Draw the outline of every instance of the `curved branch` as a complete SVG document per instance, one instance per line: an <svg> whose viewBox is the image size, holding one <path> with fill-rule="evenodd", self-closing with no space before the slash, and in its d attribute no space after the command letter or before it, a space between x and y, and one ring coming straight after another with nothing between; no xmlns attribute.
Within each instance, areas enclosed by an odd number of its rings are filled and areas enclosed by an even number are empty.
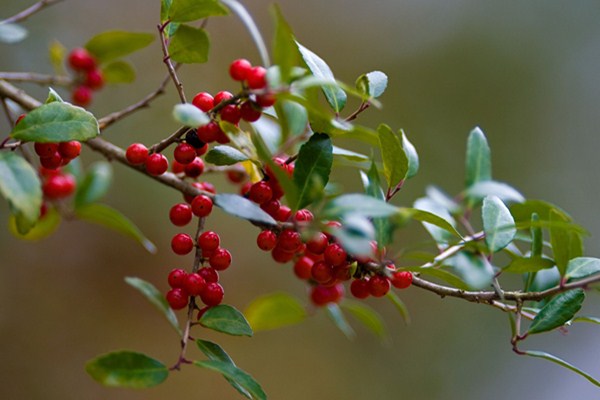
<svg viewBox="0 0 600 400"><path fill-rule="evenodd" d="M44 8L59 2L63 0L42 0L37 3L24 10L17 14L2 21L0 23L15 23L26 19Z"/></svg>
<svg viewBox="0 0 600 400"><path fill-rule="evenodd" d="M36 73L24 72L0 72L0 79L8 81L17 82L26 82L38 84L43 85L55 85L68 87L73 84L73 79L67 76L59 76Z"/></svg>

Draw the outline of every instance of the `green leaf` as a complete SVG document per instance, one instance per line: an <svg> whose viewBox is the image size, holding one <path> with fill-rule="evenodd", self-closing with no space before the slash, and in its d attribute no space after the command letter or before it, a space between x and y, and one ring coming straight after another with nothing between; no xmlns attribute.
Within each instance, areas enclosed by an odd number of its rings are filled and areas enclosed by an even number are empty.
<svg viewBox="0 0 600 400"><path fill-rule="evenodd" d="M509 210L503 202L497 196L488 196L483 200L482 215L486 243L491 252L494 253L504 248L511 243L514 238L516 233L515 222Z"/></svg>
<svg viewBox="0 0 600 400"><path fill-rule="evenodd" d="M499 197L504 203L519 203L525 201L525 197L515 189L505 183L489 180L478 182L469 187L465 192L466 196L471 199L476 203L480 202L485 196L492 195Z"/></svg>
<svg viewBox="0 0 600 400"><path fill-rule="evenodd" d="M96 381L106 386L137 389L155 386L163 382L168 377L169 371L165 365L158 361L142 353L127 351L119 351L105 354L91 360L86 363L86 372Z"/></svg>
<svg viewBox="0 0 600 400"><path fill-rule="evenodd" d="M595 385L600 387L600 382L587 373L567 362L555 356L545 352L537 351L525 351L524 354L530 356L538 358L542 358L555 363L576 373L582 376Z"/></svg>
<svg viewBox="0 0 600 400"><path fill-rule="evenodd" d="M429 200L435 204L440 208L443 209L452 214L458 214L462 212L461 207L457 202L437 186L431 185L426 187L425 192Z"/></svg>
<svg viewBox="0 0 600 400"><path fill-rule="evenodd" d="M83 141L95 137L99 134L99 129L97 120L91 113L83 109L64 102L53 102L48 104L44 104L36 109L28 113L14 128L11 134L13 138L25 141L42 142L62 142L74 140Z"/></svg>
<svg viewBox="0 0 600 400"><path fill-rule="evenodd" d="M503 269L503 272L520 273L518 274L536 272L545 269L551 268L555 265L553 260L548 259L543 257L538 256L536 257L520 257L513 260L511 262L507 267Z"/></svg>
<svg viewBox="0 0 600 400"><path fill-rule="evenodd" d="M297 203L292 205L292 209L295 210L302 208L323 196L323 190L329 180L329 176L333 160L331 139L325 134L315 133L310 138L300 149L295 165L293 176L293 180L299 190L299 194Z"/></svg>
<svg viewBox="0 0 600 400"><path fill-rule="evenodd" d="M596 258L586 257L577 257L569 260L567 267L567 271L565 275L565 279L570 280L575 280L585 278L589 276L594 275L600 272L600 259Z"/></svg>
<svg viewBox="0 0 600 400"><path fill-rule="evenodd" d="M351 314L367 328L372 331L375 335L383 341L386 341L388 333L384 322L381 316L374 310L372 308L361 302L345 299L341 304L341 308L346 310Z"/></svg>
<svg viewBox="0 0 600 400"><path fill-rule="evenodd" d="M173 0L168 12L169 18L172 22L188 22L197 20L212 16L221 16L228 15L228 9L216 0Z"/></svg>
<svg viewBox="0 0 600 400"><path fill-rule="evenodd" d="M436 201L428 197L424 197L416 200L413 205L414 209L421 210L436 215L444 221L448 222L453 228L456 224L454 219L445 206L441 205ZM423 226L437 243L448 243L452 238L452 236L447 229L445 229L431 223L433 220L430 222L423 222Z"/></svg>
<svg viewBox="0 0 600 400"><path fill-rule="evenodd" d="M328 230L339 242L347 252L354 256L372 256L373 252L371 244L375 239L375 231L372 223L367 217L357 214L349 214L342 217L342 228L330 228Z"/></svg>
<svg viewBox="0 0 600 400"><path fill-rule="evenodd" d="M447 220L442 217L435 214L435 213L423 210L417 208L413 208L401 207L399 210L399 216L402 218L408 218L443 229L445 231L450 233L459 238L463 238L453 225L454 223L453 219Z"/></svg>
<svg viewBox="0 0 600 400"><path fill-rule="evenodd" d="M470 132L467 144L466 163L466 187L470 187L476 183L493 179L492 178L491 163L491 152L486 138L482 130L478 126Z"/></svg>
<svg viewBox="0 0 600 400"><path fill-rule="evenodd" d="M451 267L454 272L461 277L462 281L466 283L470 289L483 289L489 287L495 275L494 271L487 258L480 255L475 255L465 251L463 251L458 253L454 256L444 261L443 265Z"/></svg>
<svg viewBox="0 0 600 400"><path fill-rule="evenodd" d="M20 25L12 23L0 23L0 42L11 44L13 44L23 40L28 36L28 32L25 28Z"/></svg>
<svg viewBox="0 0 600 400"><path fill-rule="evenodd" d="M285 139L289 135L298 135L302 134L307 130L308 118L307 110L301 105L294 102L282 100L276 103L275 107L278 109L278 116L280 117L280 121L286 133L284 137Z"/></svg>
<svg viewBox="0 0 600 400"><path fill-rule="evenodd" d="M112 167L108 162L100 161L90 166L82 182L78 184L77 190L75 195L74 204L76 208L99 201L107 193L112 181Z"/></svg>
<svg viewBox="0 0 600 400"><path fill-rule="evenodd" d="M229 355L225 351L225 350L216 343L204 340L198 339L197 338L196 343L198 347L209 359L213 361L217 361L230 364L237 369L237 367ZM234 380L224 375L223 375L226 380L241 394L247 398L252 399L252 395L242 386Z"/></svg>
<svg viewBox="0 0 600 400"><path fill-rule="evenodd" d="M386 299L387 298L393 303L395 307L401 315L403 319L407 325L410 324L410 315L408 311L408 309L404 303L393 291L389 291L386 295Z"/></svg>
<svg viewBox="0 0 600 400"><path fill-rule="evenodd" d="M561 275L564 275L566 271L568 262L571 257L571 238L569 232L557 226L550 226L550 240L555 261ZM550 210L550 222L568 222L564 217L564 216L554 210Z"/></svg>
<svg viewBox="0 0 600 400"><path fill-rule="evenodd" d="M291 28L285 19L278 5L274 5L271 9L271 13L275 21L275 29L273 45L273 56L275 64L279 67L280 77L282 82L287 83L290 78L292 68L300 63L300 53Z"/></svg>
<svg viewBox="0 0 600 400"><path fill-rule="evenodd" d="M285 293L272 293L256 298L249 304L244 313L254 332L276 329L297 324L305 320L307 316L306 311L298 299Z"/></svg>
<svg viewBox="0 0 600 400"><path fill-rule="evenodd" d="M543 233L541 227L534 226L533 224L539 221L539 217L537 213L532 213L531 217L532 225L530 230L531 234L531 252L532 256L537 257L541 256L543 251Z"/></svg>
<svg viewBox="0 0 600 400"><path fill-rule="evenodd" d="M372 197L383 201L385 200L385 196L379 180L379 174L374 163L373 162L367 174L360 170L362 180L366 193ZM391 224L389 218L373 218L373 225L375 229L375 238L379 249L381 249L386 246L391 242L394 228L394 224Z"/></svg>
<svg viewBox="0 0 600 400"><path fill-rule="evenodd" d="M230 146L221 145L223 146L215 146L207 153L205 157L205 161L211 164L220 166L225 165L232 165L242 161L248 160L247 156L238 150Z"/></svg>
<svg viewBox="0 0 600 400"><path fill-rule="evenodd" d="M104 79L107 84L111 84L130 83L134 82L136 77L136 73L134 68L131 63L121 60L106 63L101 69Z"/></svg>
<svg viewBox="0 0 600 400"><path fill-rule="evenodd" d="M161 22L165 22L169 17L169 13L173 0L161 0Z"/></svg>
<svg viewBox="0 0 600 400"><path fill-rule="evenodd" d="M334 324L347 338L351 340L355 338L356 334L346 319L339 305L335 303L328 303L324 308L328 316Z"/></svg>
<svg viewBox="0 0 600 400"><path fill-rule="evenodd" d="M357 78L356 82L356 86L357 90L369 96L369 97L376 98L382 95L386 88L388 83L388 78L386 74L380 71L374 71L362 75Z"/></svg>
<svg viewBox="0 0 600 400"><path fill-rule="evenodd" d="M33 226L39 217L42 198L41 183L35 170L26 160L15 153L5 151L0 153L0 192L8 201L15 214L20 214L25 220L26 224L25 229L18 229L19 234L26 234Z"/></svg>
<svg viewBox="0 0 600 400"><path fill-rule="evenodd" d="M571 222L572 218L563 210L556 206L548 202L541 200L527 200L524 202L511 205L511 212L516 222L530 222L532 214L534 213L538 214L540 220L545 221L550 221L550 212L553 211L561 216L563 220Z"/></svg>
<svg viewBox="0 0 600 400"><path fill-rule="evenodd" d="M143 234L134 223L118 211L106 205L100 204L90 204L82 206L75 210L76 217L87 222L95 223L118 232L135 240L142 245L145 249L151 253L156 253L156 246L148 239Z"/></svg>
<svg viewBox="0 0 600 400"><path fill-rule="evenodd" d="M388 217L396 213L400 210L394 206L389 204L384 201L376 199L370 196L361 194L346 194L333 199L326 204L322 211L322 216L327 219L335 220L347 214L356 214L368 217Z"/></svg>
<svg viewBox="0 0 600 400"><path fill-rule="evenodd" d="M194 365L203 368L209 369L220 373L242 387L250 394L252 399L265 400L267 397L260 385L248 374L242 370L230 363L225 361L207 360L209 361L194 361Z"/></svg>
<svg viewBox="0 0 600 400"><path fill-rule="evenodd" d="M416 175L419 169L419 159L418 154L415 148L404 133L402 130L402 146L408 160L408 169L406 175L406 179L410 179Z"/></svg>
<svg viewBox="0 0 600 400"><path fill-rule="evenodd" d="M332 83L329 85L322 85L322 89L328 102L334 111L338 114L344 107L347 100L347 95L337 84L334 76L330 68L323 59L305 47L298 43L297 44L302 58L308 68L315 77Z"/></svg>
<svg viewBox="0 0 600 400"><path fill-rule="evenodd" d="M383 161L384 173L388 187L388 188L393 189L406 177L409 167L409 161L403 148L400 138L392 131L390 127L382 123L378 128L377 131L379 135L380 147Z"/></svg>
<svg viewBox="0 0 600 400"><path fill-rule="evenodd" d="M187 103L183 104L178 104L174 106L173 112L173 116L176 121L185 126L195 128L205 125L210 122L210 117L205 113L198 108L191 104Z"/></svg>
<svg viewBox="0 0 600 400"><path fill-rule="evenodd" d="M368 156L343 148L336 146L332 146L332 153L335 157L339 157L344 158L350 161L363 162L367 162L371 160Z"/></svg>
<svg viewBox="0 0 600 400"><path fill-rule="evenodd" d="M46 104L54 102L64 102L64 101L61 97L53 88L49 88L49 93L45 103Z"/></svg>
<svg viewBox="0 0 600 400"><path fill-rule="evenodd" d="M587 316L579 316L574 318L569 322L573 323L578 322L584 322L596 324L600 325L600 318Z"/></svg>
<svg viewBox="0 0 600 400"><path fill-rule="evenodd" d="M168 47L170 58L174 61L180 63L205 63L208 59L210 44L209 38L205 30L201 28L196 28L186 25L180 25L176 32L172 37Z"/></svg>
<svg viewBox="0 0 600 400"><path fill-rule="evenodd" d="M462 279L456 275L444 269L437 268L433 267L428 268L417 268L413 270L417 271L422 274L434 277L440 279L457 288L463 290L467 290L471 287Z"/></svg>
<svg viewBox="0 0 600 400"><path fill-rule="evenodd" d="M18 216L10 215L9 218L9 232L19 239L29 241L37 241L46 238L56 231L60 224L61 220L60 214L53 208L48 210L45 216L37 220L33 226L25 233L19 232L19 224L17 221Z"/></svg>
<svg viewBox="0 0 600 400"><path fill-rule="evenodd" d="M137 290L158 310L163 314L171 325L180 336L182 333L176 315L167 302L164 295L150 283L139 278L135 277L126 277L125 282Z"/></svg>
<svg viewBox="0 0 600 400"><path fill-rule="evenodd" d="M273 226L277 225L277 222L269 215L254 203L247 199L241 196L232 194L217 194L213 200L214 204L222 209L226 212L237 217L261 224Z"/></svg>
<svg viewBox="0 0 600 400"><path fill-rule="evenodd" d="M231 335L240 336L253 336L253 331L243 314L233 307L228 305L221 304L210 308L203 314L199 321L202 326L213 330Z"/></svg>
<svg viewBox="0 0 600 400"><path fill-rule="evenodd" d="M529 334L533 334L545 332L562 326L567 322L573 318L575 314L579 311L586 295L582 289L575 289L560 294L551 299L540 311L532 322L527 332Z"/></svg>
<svg viewBox="0 0 600 400"><path fill-rule="evenodd" d="M87 42L84 46L97 60L101 64L123 57L150 45L154 40L154 35L148 33L130 32L119 30L114 30L101 33L95 36Z"/></svg>

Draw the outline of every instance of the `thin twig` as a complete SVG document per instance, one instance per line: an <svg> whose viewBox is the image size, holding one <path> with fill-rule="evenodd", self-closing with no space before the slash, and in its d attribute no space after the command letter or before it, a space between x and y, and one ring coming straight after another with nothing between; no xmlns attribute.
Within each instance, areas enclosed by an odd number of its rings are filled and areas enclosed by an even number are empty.
<svg viewBox="0 0 600 400"><path fill-rule="evenodd" d="M4 97L0 97L0 101L2 104L3 109L6 117L11 127L15 125L15 121L12 115L10 108L9 108L5 98Z"/></svg>
<svg viewBox="0 0 600 400"><path fill-rule="evenodd" d="M55 85L59 86L68 87L72 86L74 82L73 79L67 76L59 76L36 73L26 72L0 72L0 78L7 81L18 82L26 82L33 83L41 85Z"/></svg>
<svg viewBox="0 0 600 400"><path fill-rule="evenodd" d="M170 135L168 137L153 145L149 149L149 153L159 153L161 152L173 143L177 141L180 137L187 133L192 128L186 127L180 127L179 129Z"/></svg>
<svg viewBox="0 0 600 400"><path fill-rule="evenodd" d="M63 0L41 0L41 1L22 11L17 14L2 21L0 23L14 23L22 21L26 19L44 8L59 2Z"/></svg>
<svg viewBox="0 0 600 400"><path fill-rule="evenodd" d="M347 117L346 117L345 121L348 122L355 120L362 112L369 108L370 104L371 103L365 102L364 102L359 106L360 107Z"/></svg>
<svg viewBox="0 0 600 400"><path fill-rule="evenodd" d="M164 32L166 28L169 24L169 20L163 24L157 26L160 36L161 42L161 46L163 53L163 61L167 67L172 80L176 88L182 103L187 103L186 99L182 84L179 79L177 75L176 70L172 62L168 51L167 42Z"/></svg>

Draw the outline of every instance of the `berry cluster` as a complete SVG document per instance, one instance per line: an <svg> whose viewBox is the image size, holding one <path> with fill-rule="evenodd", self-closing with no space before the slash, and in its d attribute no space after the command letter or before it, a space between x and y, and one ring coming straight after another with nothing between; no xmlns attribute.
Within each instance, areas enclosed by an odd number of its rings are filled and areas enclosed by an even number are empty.
<svg viewBox="0 0 600 400"><path fill-rule="evenodd" d="M43 143L37 141L34 145L34 149L39 158L40 163L45 169L55 170L62 166L67 165L70 161L79 156L81 149L81 143L77 141L70 141L66 142L55 143L47 142Z"/></svg>
<svg viewBox="0 0 600 400"><path fill-rule="evenodd" d="M68 54L68 64L75 74L75 79L76 85L72 93L72 100L74 104L85 107L91 103L94 91L101 89L104 85L104 76L99 68L95 59L86 49L80 48L75 48Z"/></svg>

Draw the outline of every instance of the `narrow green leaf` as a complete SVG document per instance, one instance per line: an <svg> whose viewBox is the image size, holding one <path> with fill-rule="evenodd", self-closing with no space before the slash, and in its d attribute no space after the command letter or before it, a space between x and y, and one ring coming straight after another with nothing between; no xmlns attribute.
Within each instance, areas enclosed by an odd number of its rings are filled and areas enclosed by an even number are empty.
<svg viewBox="0 0 600 400"><path fill-rule="evenodd" d="M561 275L564 275L566 271L568 262L571 257L570 250L571 238L568 231L555 226L550 226L550 240L555 261ZM560 213L554 210L550 210L550 222L569 222Z"/></svg>
<svg viewBox="0 0 600 400"><path fill-rule="evenodd" d="M596 324L600 325L600 318L587 316L579 316L574 318L569 322L573 323L578 322L584 322Z"/></svg>
<svg viewBox="0 0 600 400"><path fill-rule="evenodd" d="M195 128L205 125L210 122L210 117L205 113L198 108L191 104L186 103L184 104L176 104L173 109L173 116L176 121L185 126Z"/></svg>
<svg viewBox="0 0 600 400"><path fill-rule="evenodd" d="M165 22L169 17L169 11L172 4L173 0L161 0L161 22Z"/></svg>
<svg viewBox="0 0 600 400"><path fill-rule="evenodd" d="M64 102L54 102L45 104L30 112L15 126L11 134L13 138L25 141L42 142L61 142L74 140L83 141L94 137L99 134L99 129L97 120L91 113L83 109Z"/></svg>
<svg viewBox="0 0 600 400"><path fill-rule="evenodd" d="M525 355L526 355L538 358L542 358L555 363L576 373L582 376L596 386L600 386L600 382L585 372L571 364L555 356L545 352L537 351L524 351Z"/></svg>
<svg viewBox="0 0 600 400"><path fill-rule="evenodd" d="M482 130L478 126L470 132L467 144L466 163L466 187L470 187L476 183L493 179L492 178L491 163L491 152L486 138Z"/></svg>
<svg viewBox="0 0 600 400"><path fill-rule="evenodd" d="M361 194L346 194L333 199L326 204L322 211L322 216L327 219L338 219L347 214L356 214L368 217L388 217L396 213L400 210L394 206L389 204L384 201L376 199L370 196Z"/></svg>
<svg viewBox="0 0 600 400"><path fill-rule="evenodd" d="M512 187L505 183L491 180L486 181L480 181L467 188L465 195L477 203L490 194L498 197L505 203L519 203L525 201L525 199L522 194Z"/></svg>
<svg viewBox="0 0 600 400"><path fill-rule="evenodd" d="M385 200L385 196L379 180L379 173L374 163L373 162L367 174L362 171L360 171L363 183L366 193L374 198L384 201ZM392 239L393 231L395 227L388 218L373 218L373 225L375 229L375 237L378 247L381 249L389 244Z"/></svg>
<svg viewBox="0 0 600 400"><path fill-rule="evenodd" d="M101 64L123 57L150 45L154 40L154 35L147 33L130 32L119 30L114 30L101 33L95 36L87 42L84 46L97 60Z"/></svg>
<svg viewBox="0 0 600 400"><path fill-rule="evenodd" d="M567 271L565 275L565 279L570 280L575 280L585 278L589 276L594 275L600 273L600 259L596 258L586 257L577 257L569 260L567 267Z"/></svg>
<svg viewBox="0 0 600 400"><path fill-rule="evenodd" d="M91 360L86 363L86 372L96 381L106 386L137 389L155 386L163 382L168 377L169 371L165 365L158 361L142 353L127 351L119 351L105 354Z"/></svg>
<svg viewBox="0 0 600 400"><path fill-rule="evenodd" d="M228 305L221 304L210 308L203 314L199 321L201 325L207 328L234 336L253 336L253 331L243 314L233 307Z"/></svg>
<svg viewBox="0 0 600 400"><path fill-rule="evenodd" d="M139 278L135 277L126 277L125 282L137 290L159 311L164 315L170 324L180 336L182 333L176 315L167 302L164 295L150 283Z"/></svg>
<svg viewBox="0 0 600 400"><path fill-rule="evenodd" d="M172 37L168 48L171 60L180 63L204 63L208 60L208 56L210 45L209 37L205 30L201 28L196 28L186 25L180 25L176 32Z"/></svg>
<svg viewBox="0 0 600 400"><path fill-rule="evenodd" d="M60 224L61 220L60 214L53 208L48 210L45 216L37 220L33 226L25 233L19 232L19 224L16 219L20 216L10 215L8 223L10 232L19 239L29 241L37 241L46 238L56 231ZM24 225L28 225L26 221Z"/></svg>
<svg viewBox="0 0 600 400"><path fill-rule="evenodd" d="M230 364L234 367L238 368L237 367L229 355L225 351L225 350L216 343L204 340L198 339L197 338L196 343L198 347L209 359L213 361L217 361ZM241 394L247 398L252 399L252 395L242 386L234 380L224 375L223 375L226 380Z"/></svg>
<svg viewBox="0 0 600 400"><path fill-rule="evenodd" d="M488 196L483 200L482 215L486 243L491 252L494 253L504 248L511 243L514 238L516 231L514 220L509 210L503 202L496 196Z"/></svg>
<svg viewBox="0 0 600 400"><path fill-rule="evenodd" d="M575 289L560 294L551 299L540 311L532 322L527 332L529 334L533 334L545 332L559 327L563 325L574 317L579 310L585 298L585 292L581 289Z"/></svg>
<svg viewBox="0 0 600 400"><path fill-rule="evenodd" d="M15 153L4 151L0 153L0 193L7 199L13 210L24 217L27 225L24 229L17 230L20 234L26 234L28 230L32 228L35 223L39 218L42 201L41 183L35 170L26 160Z"/></svg>
<svg viewBox="0 0 600 400"><path fill-rule="evenodd" d="M323 190L328 181L333 161L332 148L331 140L327 134L315 133L310 138L300 149L295 165L293 176L293 180L299 190L299 194L297 203L292 205L292 209L295 210L302 208L323 196Z"/></svg>
<svg viewBox="0 0 600 400"><path fill-rule="evenodd" d="M444 221L448 222L453 228L456 224L454 219L446 207L440 204L436 201L428 197L424 197L416 200L413 204L413 208L427 212L436 215ZM433 220L430 222L422 222L424 227L436 242L442 244L449 243L453 238L449 231L434 224L432 224Z"/></svg>
<svg viewBox="0 0 600 400"><path fill-rule="evenodd" d="M156 247L149 239L148 240L134 223L118 211L106 205L100 204L88 204L77 209L75 213L77 218L88 222L95 223L116 231L135 240L142 245L145 249L151 253L156 253Z"/></svg>
<svg viewBox="0 0 600 400"><path fill-rule="evenodd" d="M220 373L233 381L242 387L250 394L252 399L262 400L266 400L267 396L259 384L248 374L242 370L228 362L213 360L206 361L195 361L194 364L199 367L209 369Z"/></svg>
<svg viewBox="0 0 600 400"><path fill-rule="evenodd" d="M379 135L380 147L383 161L384 173L388 187L388 188L393 189L406 177L409 167L409 161L403 148L400 138L392 131L390 127L382 123L378 128L377 131Z"/></svg>
<svg viewBox="0 0 600 400"><path fill-rule="evenodd" d="M19 42L23 40L28 36L28 32L25 28L20 25L12 23L0 23L0 42L11 44Z"/></svg>
<svg viewBox="0 0 600 400"><path fill-rule="evenodd" d="M541 257L543 250L543 235L541 227L534 226L535 222L539 221L539 217L537 213L532 213L531 217L532 225L530 230L531 236L531 253L533 257Z"/></svg>
<svg viewBox="0 0 600 400"><path fill-rule="evenodd" d="M306 311L298 299L285 293L272 293L256 298L249 304L244 313L254 332L276 329L297 324L305 320L307 316Z"/></svg>
<svg viewBox="0 0 600 400"><path fill-rule="evenodd" d="M335 146L332 146L332 152L334 156L341 157L345 158L351 161L366 162L370 160L368 156L346 149Z"/></svg>
<svg viewBox="0 0 600 400"><path fill-rule="evenodd" d="M406 175L406 179L410 179L416 175L419 169L419 159L418 154L413 144L409 141L407 137L403 131L401 131L402 137L402 143L403 149L407 157L408 163L408 169Z"/></svg>
<svg viewBox="0 0 600 400"><path fill-rule="evenodd" d="M432 267L430 268L416 268L415 270L422 274L434 277L440 279L445 282L459 289L464 290L469 290L470 286L462 279L458 276L444 269Z"/></svg>
<svg viewBox="0 0 600 400"><path fill-rule="evenodd" d="M273 53L274 63L279 66L280 78L282 83L288 83L291 73L293 67L299 65L300 61L300 53L291 28L285 19L278 5L274 5L270 10L275 22L275 29L273 45Z"/></svg>
<svg viewBox="0 0 600 400"><path fill-rule="evenodd" d="M322 89L328 102L334 111L338 114L344 107L347 100L347 95L337 84L333 74L330 68L323 59L305 47L298 43L297 44L302 58L308 68L315 77L331 82L331 85L322 85Z"/></svg>
<svg viewBox="0 0 600 400"><path fill-rule="evenodd" d="M534 257L520 257L513 260L507 267L503 269L503 272L508 272L521 274L524 273L531 273L550 268L554 267L554 261L547 258L538 256Z"/></svg>
<svg viewBox="0 0 600 400"><path fill-rule="evenodd" d="M404 321L408 326L411 323L410 316L408 309L405 304L393 291L389 291L386 295L386 299L387 298L393 303L395 307L401 315Z"/></svg>
<svg viewBox="0 0 600 400"><path fill-rule="evenodd" d="M351 314L367 328L375 334L380 339L385 342L388 338L388 333L384 322L381 316L372 308L361 302L346 299L340 304L341 308L347 311Z"/></svg>
<svg viewBox="0 0 600 400"><path fill-rule="evenodd" d="M121 60L117 60L103 65L101 69L103 74L104 79L107 84L111 84L130 83L134 82L136 77L136 73L134 68L131 63Z"/></svg>
<svg viewBox="0 0 600 400"><path fill-rule="evenodd" d="M241 196L232 194L217 194L213 200L215 205L219 207L228 213L237 217L261 224L274 226L278 223L274 219L254 203L247 199Z"/></svg>
<svg viewBox="0 0 600 400"><path fill-rule="evenodd" d="M230 146L220 145L222 146L215 146L207 153L205 157L205 161L211 164L220 166L225 165L232 165L242 161L248 160L247 156L238 150Z"/></svg>
<svg viewBox="0 0 600 400"><path fill-rule="evenodd" d="M335 303L328 303L324 308L328 316L334 324L347 338L351 340L356 337L356 333L349 324L341 309L339 305Z"/></svg>
<svg viewBox="0 0 600 400"><path fill-rule="evenodd" d="M399 216L402 218L408 218L443 229L445 231L459 238L463 238L453 225L455 221L451 218L447 220L441 216L437 215L432 212L416 208L401 207L399 210Z"/></svg>
<svg viewBox="0 0 600 400"><path fill-rule="evenodd" d="M359 76L356 81L355 85L358 91L362 93L366 94L370 97L375 98L380 97L386 89L388 82L388 78L386 74L380 71L373 71L366 74Z"/></svg>
<svg viewBox="0 0 600 400"><path fill-rule="evenodd" d="M82 182L78 184L77 190L75 195L74 204L76 208L99 201L107 193L112 181L112 166L107 162L101 161L91 165Z"/></svg>
<svg viewBox="0 0 600 400"><path fill-rule="evenodd" d="M214 16L221 16L228 15L228 9L216 0L173 0L168 12L169 18L172 22L186 22L195 21L204 18Z"/></svg>

